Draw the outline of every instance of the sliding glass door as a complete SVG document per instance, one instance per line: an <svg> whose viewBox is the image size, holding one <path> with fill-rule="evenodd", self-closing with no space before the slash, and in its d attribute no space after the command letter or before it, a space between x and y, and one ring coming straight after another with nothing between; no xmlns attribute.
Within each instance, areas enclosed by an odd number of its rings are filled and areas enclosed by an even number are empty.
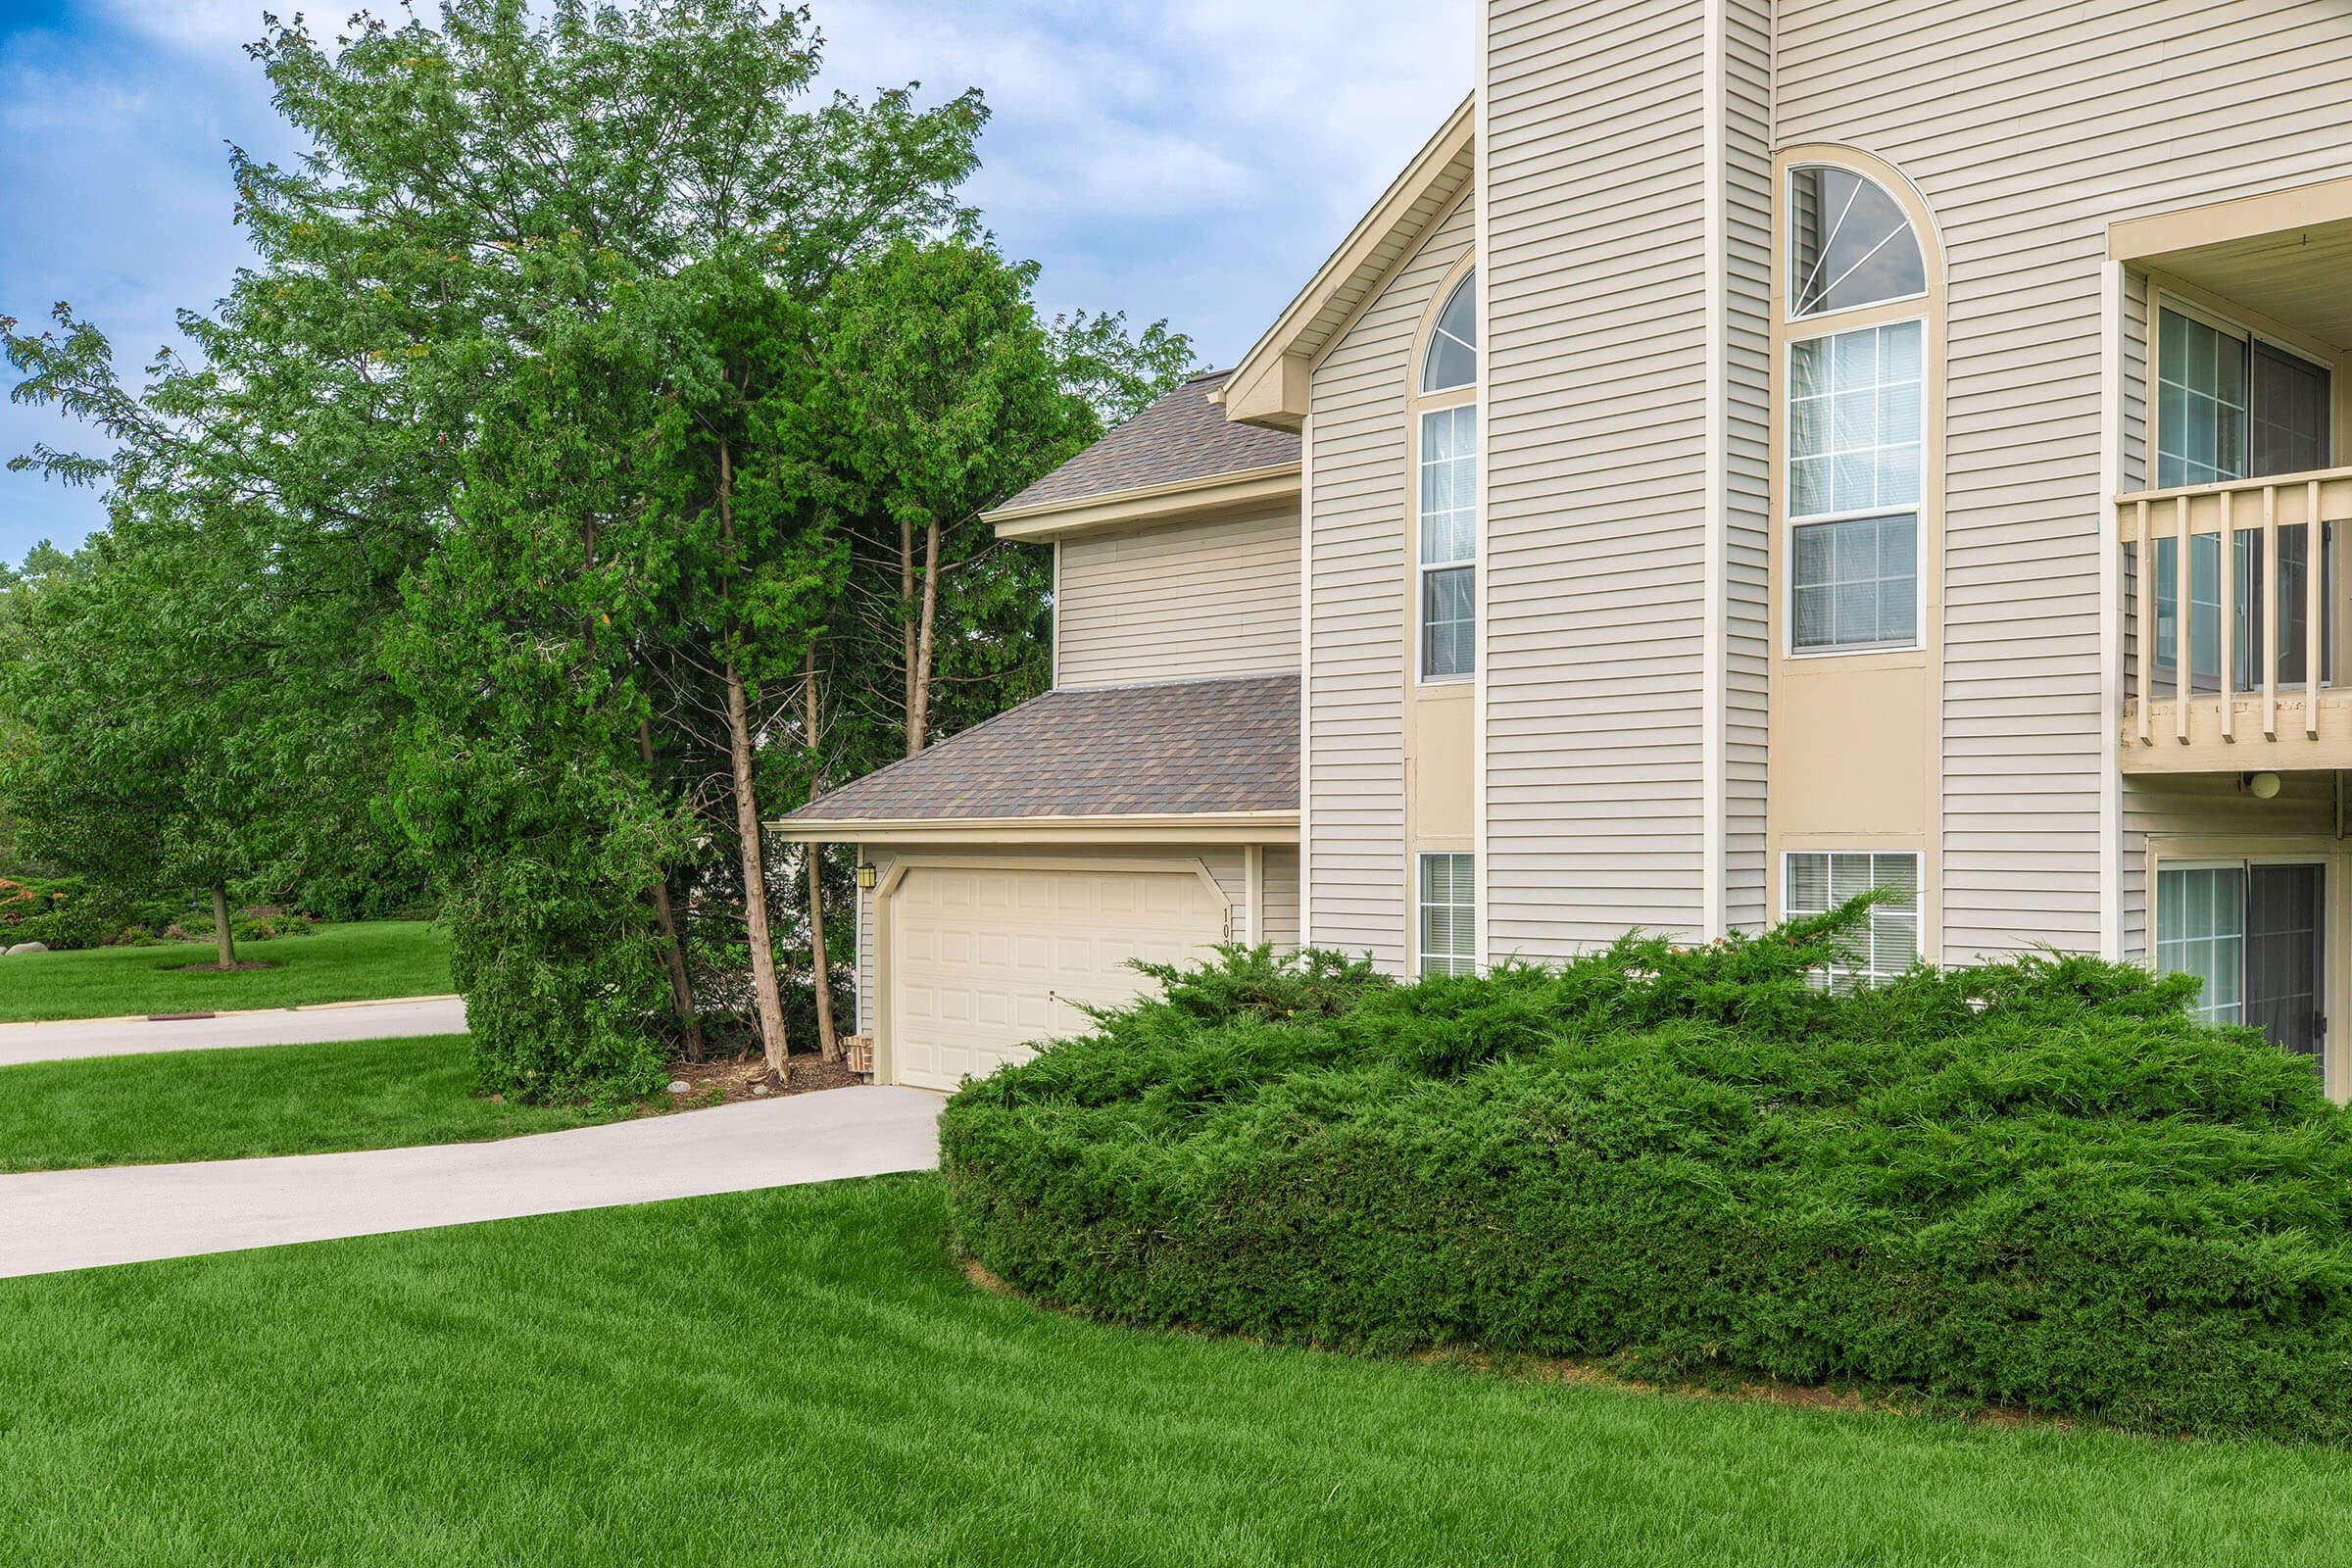
<svg viewBox="0 0 2352 1568"><path fill-rule="evenodd" d="M2162 866L2157 874L2156 956L2159 970L2196 975L2204 984L2194 1010L2208 1021L2257 1026L2279 1048L2324 1063L2326 1036L2326 868L2318 862L2223 861Z"/></svg>

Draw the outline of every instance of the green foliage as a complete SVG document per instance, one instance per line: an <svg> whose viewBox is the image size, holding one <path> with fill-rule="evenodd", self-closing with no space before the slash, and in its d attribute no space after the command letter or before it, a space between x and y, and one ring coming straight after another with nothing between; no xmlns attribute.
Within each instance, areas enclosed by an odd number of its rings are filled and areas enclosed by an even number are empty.
<svg viewBox="0 0 2352 1568"><path fill-rule="evenodd" d="M1101 1016L1097 1031L961 1091L942 1124L954 1232L978 1262L1041 1297L1118 1319L1385 1351L1454 1346L1587 1357L1679 1377L1749 1376L1907 1390L1936 1400L2091 1416L2146 1431L2352 1440L2352 1119L2325 1100L2308 1063L2185 1015L2194 983L2079 957L2043 957L1914 976L1846 997L1811 983L1849 912L1689 951L1634 938L1568 965L1389 986L1321 955L1280 962L1246 952L1167 981L1167 997Z"/></svg>
<svg viewBox="0 0 2352 1568"><path fill-rule="evenodd" d="M145 926L134 924L137 913L127 899L107 890L91 888L82 877L0 879L0 948L37 941L54 952L92 948L120 939L126 927L145 933Z"/></svg>
<svg viewBox="0 0 2352 1568"><path fill-rule="evenodd" d="M130 895L220 883L348 919L437 899L452 927L488 1084L517 1095L633 1092L649 1082L682 1022L659 963L654 890L683 913L691 952L749 955L734 781L713 718L741 689L764 816L897 754L912 706L900 634L915 616L888 538L902 521L947 535L926 585L934 635L931 715L944 734L1031 695L1045 678L1046 553L995 545L977 513L1047 470L1191 363L1182 335L1085 312L1043 324L1029 293L1035 270L997 257L959 197L987 113L976 91L922 104L912 88L819 96L822 41L805 9L751 0L647 0L625 5L450 0L427 18L352 16L330 42L297 15L249 48L305 156L283 168L231 152L237 217L256 252L223 300L179 319L196 357L162 356L128 386L101 330L61 305L42 329L0 319L17 397L84 421L111 456L36 448L17 466L108 489L114 526L85 556L37 560L0 583L0 869L83 872ZM810 971L807 926L788 897L770 897L778 959ZM794 702L811 662L829 721L801 722Z"/></svg>

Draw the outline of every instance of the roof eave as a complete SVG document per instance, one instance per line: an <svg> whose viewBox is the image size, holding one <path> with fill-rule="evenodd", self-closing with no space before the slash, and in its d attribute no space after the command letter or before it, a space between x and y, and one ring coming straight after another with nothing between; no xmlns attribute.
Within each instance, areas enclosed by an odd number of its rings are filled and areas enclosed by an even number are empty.
<svg viewBox="0 0 2352 1568"><path fill-rule="evenodd" d="M1247 470L982 514L1001 539L1046 541L1124 526L1192 519L1272 508L1298 500L1301 486L1301 465L1296 461Z"/></svg>
<svg viewBox="0 0 2352 1568"><path fill-rule="evenodd" d="M1466 98L1382 196L1209 399L1224 407L1230 419L1295 430L1303 426L1312 367L1341 326L1399 260L1394 247L1399 239L1408 254L1419 233L1410 230L1417 213L1425 224L1438 215L1423 211L1432 192L1467 182L1475 126L1474 98ZM1450 198L1438 204L1449 211L1456 203Z"/></svg>
<svg viewBox="0 0 2352 1568"><path fill-rule="evenodd" d="M1253 844L1293 844L1298 839L1298 811L1295 810L1179 813L1135 813L1032 817L775 819L766 825L770 835L787 842L988 846Z"/></svg>

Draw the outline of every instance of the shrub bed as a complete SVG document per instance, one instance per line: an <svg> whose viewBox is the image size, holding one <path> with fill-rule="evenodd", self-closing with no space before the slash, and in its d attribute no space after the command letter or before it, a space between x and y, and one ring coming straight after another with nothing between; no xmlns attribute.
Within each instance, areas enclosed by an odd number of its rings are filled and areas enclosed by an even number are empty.
<svg viewBox="0 0 2352 1568"><path fill-rule="evenodd" d="M1810 983L1851 913L1686 952L1636 939L1570 965L1396 985L1325 954L1285 960L1234 950L1203 969L1153 971L1165 992L955 1096L942 1126L953 1239L992 1273L1043 1299L1117 1319L1386 1352L1446 1346L1600 1359L1632 1372L1686 1378L1757 1377L1910 1392L1937 1402L2088 1416L2146 1431L2336 1441L2352 1438L2352 1120L2325 1100L2309 1063L2186 1016L2194 982L2069 956L1931 972L1846 997Z"/></svg>

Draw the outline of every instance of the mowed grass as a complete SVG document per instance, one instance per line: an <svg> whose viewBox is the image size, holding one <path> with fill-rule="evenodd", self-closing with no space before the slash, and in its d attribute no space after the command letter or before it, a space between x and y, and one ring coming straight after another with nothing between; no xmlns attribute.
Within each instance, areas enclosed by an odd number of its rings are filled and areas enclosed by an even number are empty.
<svg viewBox="0 0 2352 1568"><path fill-rule="evenodd" d="M347 922L321 928L313 935L238 944L239 960L270 963L269 969L226 973L189 972L185 965L214 961L215 950L208 944L184 943L0 956L0 1022L104 1017L120 1015L261 1008L444 994L452 992L449 936L427 922Z"/></svg>
<svg viewBox="0 0 2352 1568"><path fill-rule="evenodd" d="M495 1102L473 1096L474 1072L467 1036L456 1035L103 1057L0 1067L0 1172L230 1158L480 1141L575 1127L635 1114L634 1106L603 1109Z"/></svg>
<svg viewBox="0 0 2352 1568"><path fill-rule="evenodd" d="M2339 1565L2352 1458L2343 1452L2161 1443L2091 1431L2010 1428L1660 1396L1107 1328L980 1293L943 1251L937 1178L916 1176L761 1193L0 1282L0 1505L13 1564L991 1564L1247 1565L1640 1564L1646 1568L1851 1565Z"/></svg>

